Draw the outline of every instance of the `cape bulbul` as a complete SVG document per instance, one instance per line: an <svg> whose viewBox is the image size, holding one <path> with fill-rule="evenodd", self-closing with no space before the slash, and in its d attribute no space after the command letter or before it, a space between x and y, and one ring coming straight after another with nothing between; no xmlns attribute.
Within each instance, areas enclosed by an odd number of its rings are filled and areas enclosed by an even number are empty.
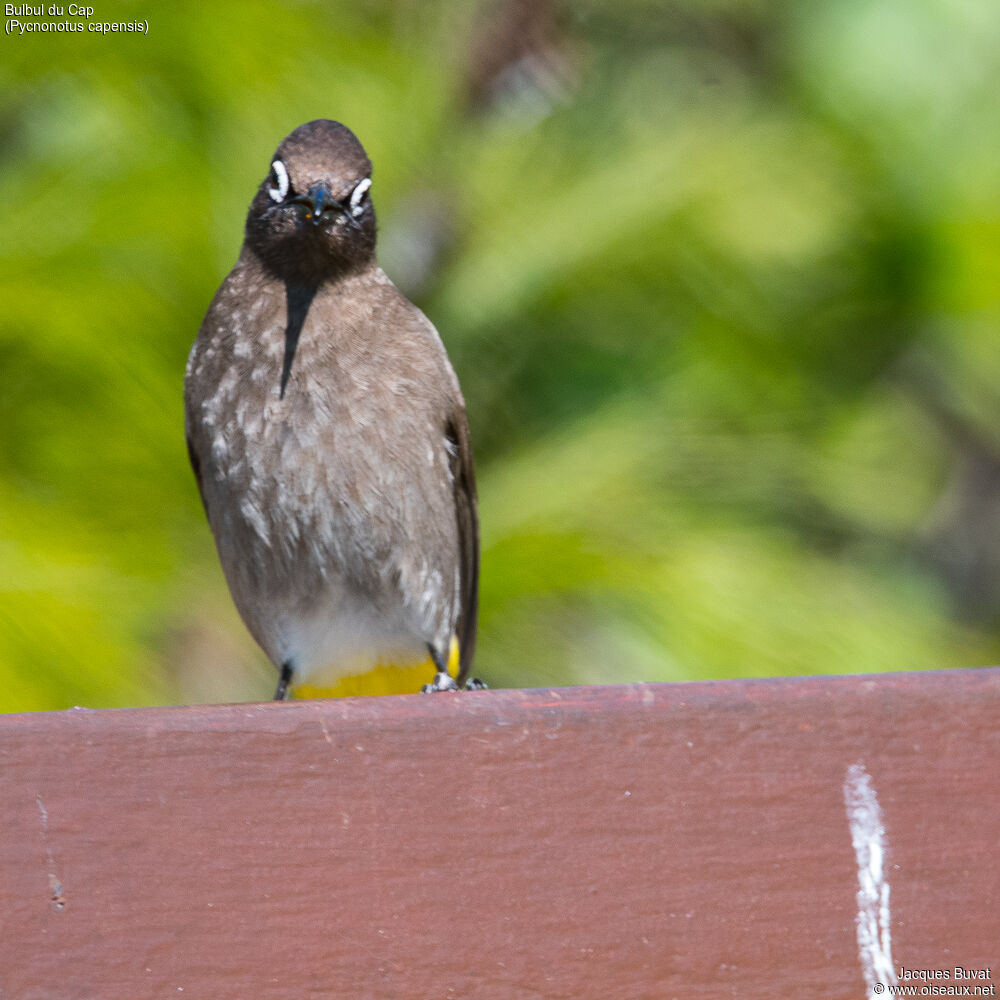
<svg viewBox="0 0 1000 1000"><path fill-rule="evenodd" d="M186 430L191 460L232 597L248 629L281 672L276 694L347 694L415 690L423 680L433 690L452 689L468 675L475 644L479 554L475 487L466 411L457 379L434 325L397 290L375 261L376 221L371 199L371 163L353 132L335 121L319 120L300 126L281 142L248 211L242 254L214 297L189 357L185 383Z"/></svg>

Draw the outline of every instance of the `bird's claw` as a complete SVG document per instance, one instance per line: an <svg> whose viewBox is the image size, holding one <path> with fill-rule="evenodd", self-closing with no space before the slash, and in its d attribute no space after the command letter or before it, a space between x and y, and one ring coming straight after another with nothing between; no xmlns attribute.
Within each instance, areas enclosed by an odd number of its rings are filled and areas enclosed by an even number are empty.
<svg viewBox="0 0 1000 1000"><path fill-rule="evenodd" d="M433 682L424 685L421 689L421 693L425 694L459 690L457 683L446 672L438 672L435 676Z"/></svg>

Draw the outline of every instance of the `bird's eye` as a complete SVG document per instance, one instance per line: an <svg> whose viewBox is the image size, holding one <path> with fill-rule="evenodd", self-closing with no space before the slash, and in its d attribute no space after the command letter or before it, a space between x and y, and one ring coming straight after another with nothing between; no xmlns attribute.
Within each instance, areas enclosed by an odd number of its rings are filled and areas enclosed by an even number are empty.
<svg viewBox="0 0 1000 1000"><path fill-rule="evenodd" d="M350 197L349 207L351 216L356 218L364 211L364 203L371 185L371 178L365 178L358 183L354 189Z"/></svg>
<svg viewBox="0 0 1000 1000"><path fill-rule="evenodd" d="M268 185L267 190L268 194L272 200L278 203L282 202L289 191L289 181L286 168L281 160L275 160L271 166L271 175L269 179L272 183Z"/></svg>

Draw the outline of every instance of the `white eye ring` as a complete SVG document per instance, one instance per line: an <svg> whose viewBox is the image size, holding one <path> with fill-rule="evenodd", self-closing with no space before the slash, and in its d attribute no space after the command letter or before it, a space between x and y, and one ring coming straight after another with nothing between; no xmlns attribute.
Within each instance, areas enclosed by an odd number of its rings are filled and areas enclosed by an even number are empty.
<svg viewBox="0 0 1000 1000"><path fill-rule="evenodd" d="M289 187L289 183L287 171L282 161L276 159L271 166L278 183L278 187L267 186L267 191L272 200L276 202L281 202L287 194Z"/></svg>
<svg viewBox="0 0 1000 1000"><path fill-rule="evenodd" d="M366 178L358 183L351 195L349 205L351 216L355 218L361 214L363 210L361 201L371 186L371 178Z"/></svg>

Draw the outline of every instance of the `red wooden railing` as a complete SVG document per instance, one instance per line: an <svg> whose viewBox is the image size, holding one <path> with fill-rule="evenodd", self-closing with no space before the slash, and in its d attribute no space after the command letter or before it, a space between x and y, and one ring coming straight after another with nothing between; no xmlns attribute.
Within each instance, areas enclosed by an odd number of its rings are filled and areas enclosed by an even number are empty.
<svg viewBox="0 0 1000 1000"><path fill-rule="evenodd" d="M667 1000L671 998L855 998L893 995L897 986L960 986L984 992L1000 971L1000 669L894 675L473 693L305 703L50 713L0 717L0 997L7 1000L401 998L420 1000Z"/></svg>

